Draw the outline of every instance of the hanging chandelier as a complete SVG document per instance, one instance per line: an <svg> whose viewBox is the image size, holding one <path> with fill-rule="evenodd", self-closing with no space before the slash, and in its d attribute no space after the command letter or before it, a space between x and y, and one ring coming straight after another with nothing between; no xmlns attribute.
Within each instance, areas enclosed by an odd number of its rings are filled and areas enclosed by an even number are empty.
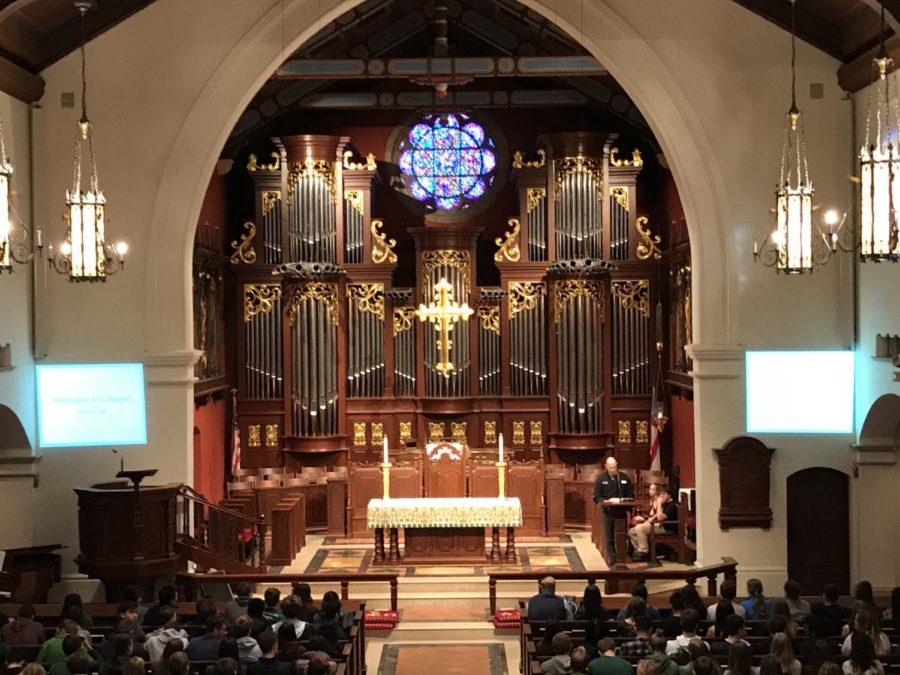
<svg viewBox="0 0 900 675"><path fill-rule="evenodd" d="M812 271L815 264L824 264L833 252L828 239L813 221L813 203L814 189L809 175L802 115L796 104L796 51L795 0L791 0L791 105L786 115L782 149L779 181L776 188L775 227L762 244L754 242L754 257L757 262L770 267L775 266L778 272L794 275ZM819 236L814 237L814 228Z"/></svg>
<svg viewBox="0 0 900 675"><path fill-rule="evenodd" d="M33 260L33 249L28 230L19 220L12 202L11 181L13 167L7 156L2 121L0 121L0 273L13 271L13 263L25 264Z"/></svg>
<svg viewBox="0 0 900 675"><path fill-rule="evenodd" d="M127 245L123 242L113 246L107 237L105 229L105 215L106 199L99 185L94 149L93 126L88 117L86 93L85 14L95 4L90 0L76 0L74 5L80 11L81 31L82 114L76 128L73 179L72 188L66 192L66 220L68 224L66 237L54 256L51 246L50 264L58 273L68 275L70 282L82 282L105 281L106 277L115 273L124 267ZM86 172L82 168L86 159L87 163Z"/></svg>
<svg viewBox="0 0 900 675"><path fill-rule="evenodd" d="M891 135L897 132L896 102L891 103L888 73L894 62L888 55L885 44L885 28L884 5L882 0L881 7L881 46L878 56L873 59L874 83L868 95L865 142L860 151L860 190L861 202L859 244L861 262L899 261L900 257L900 238L898 230L898 211L900 207L900 151Z"/></svg>

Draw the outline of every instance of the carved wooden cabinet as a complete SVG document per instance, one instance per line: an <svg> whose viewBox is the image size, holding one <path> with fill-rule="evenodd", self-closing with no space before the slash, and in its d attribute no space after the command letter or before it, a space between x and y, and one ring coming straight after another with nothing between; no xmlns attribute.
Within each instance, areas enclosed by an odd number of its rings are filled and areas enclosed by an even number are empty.
<svg viewBox="0 0 900 675"><path fill-rule="evenodd" d="M724 530L734 527L771 528L772 512L770 505L770 463L774 449L768 447L758 439L747 436L738 436L731 439L721 448L715 450L719 465L720 499L719 519L720 527Z"/></svg>

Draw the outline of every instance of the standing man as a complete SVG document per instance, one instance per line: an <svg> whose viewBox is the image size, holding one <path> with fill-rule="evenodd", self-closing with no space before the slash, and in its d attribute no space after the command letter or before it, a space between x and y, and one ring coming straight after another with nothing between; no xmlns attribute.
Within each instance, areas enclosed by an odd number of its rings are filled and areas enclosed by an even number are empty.
<svg viewBox="0 0 900 675"><path fill-rule="evenodd" d="M593 499L595 503L610 500L634 499L634 485L626 474L618 472L617 460L610 455L605 461L605 473L600 474L595 482ZM615 518L609 509L601 506L601 518L606 544L606 555L607 563L611 568L617 561L614 536Z"/></svg>

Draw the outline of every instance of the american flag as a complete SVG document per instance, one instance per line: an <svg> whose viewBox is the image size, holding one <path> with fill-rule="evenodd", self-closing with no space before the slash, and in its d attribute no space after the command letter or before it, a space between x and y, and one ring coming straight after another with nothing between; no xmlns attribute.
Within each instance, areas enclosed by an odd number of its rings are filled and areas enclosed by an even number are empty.
<svg viewBox="0 0 900 675"><path fill-rule="evenodd" d="M655 386L652 391L652 399L650 415L650 469L653 471L661 471L660 452L660 434L661 432L659 414L659 404L657 396L657 390Z"/></svg>
<svg viewBox="0 0 900 675"><path fill-rule="evenodd" d="M233 413L232 436L231 472L233 477L241 465L241 449L239 428L237 410L237 398L236 391L233 395Z"/></svg>

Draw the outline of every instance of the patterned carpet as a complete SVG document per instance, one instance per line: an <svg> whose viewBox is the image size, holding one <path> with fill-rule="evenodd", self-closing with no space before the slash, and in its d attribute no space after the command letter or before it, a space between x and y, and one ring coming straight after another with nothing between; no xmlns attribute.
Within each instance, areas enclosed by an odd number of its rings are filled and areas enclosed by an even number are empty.
<svg viewBox="0 0 900 675"><path fill-rule="evenodd" d="M374 554L372 548L323 548L318 550L305 570L305 574L324 573L334 574L349 573L360 573L379 571L398 574L405 577L438 576L482 576L497 571L515 571L536 572L561 570L582 571L586 569L574 545L532 545L528 546L517 546L518 564L497 566L486 561L485 565L465 565L457 566L437 565L397 566L393 567L372 565Z"/></svg>
<svg viewBox="0 0 900 675"><path fill-rule="evenodd" d="M508 669L503 645L498 643L477 645L424 645L386 644L383 649L377 675L476 675L508 675Z"/></svg>

